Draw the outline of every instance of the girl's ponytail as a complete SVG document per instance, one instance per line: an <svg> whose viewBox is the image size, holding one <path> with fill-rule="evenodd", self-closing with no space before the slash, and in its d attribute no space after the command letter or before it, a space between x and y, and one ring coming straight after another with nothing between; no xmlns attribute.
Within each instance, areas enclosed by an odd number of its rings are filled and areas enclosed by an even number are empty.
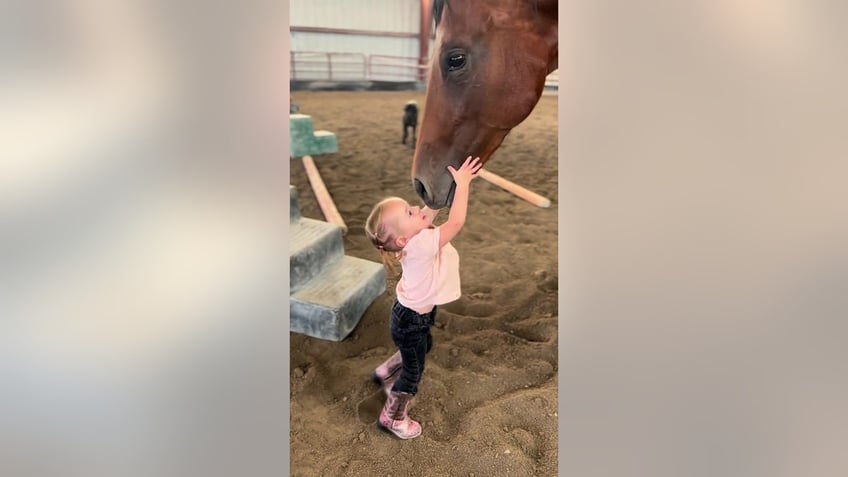
<svg viewBox="0 0 848 477"><path fill-rule="evenodd" d="M364 229L366 235L374 247L380 252L382 261L388 272L393 276L398 276L400 272L398 265L400 260L401 250L394 244L395 238L392 232L382 219L383 212L386 204L402 199L395 197L389 197L379 202L374 208L367 219Z"/></svg>

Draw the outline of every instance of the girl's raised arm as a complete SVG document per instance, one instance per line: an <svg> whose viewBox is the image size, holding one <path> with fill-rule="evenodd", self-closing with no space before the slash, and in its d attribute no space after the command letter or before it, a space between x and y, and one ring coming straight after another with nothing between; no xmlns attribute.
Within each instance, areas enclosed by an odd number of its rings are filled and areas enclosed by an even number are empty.
<svg viewBox="0 0 848 477"><path fill-rule="evenodd" d="M470 155L458 170L454 169L451 165L447 167L453 177L456 184L453 201L447 221L440 226L440 232L439 247L442 247L457 235L464 225L467 212L467 206L471 181L476 177L478 172L482 166L479 162L479 157L472 159Z"/></svg>

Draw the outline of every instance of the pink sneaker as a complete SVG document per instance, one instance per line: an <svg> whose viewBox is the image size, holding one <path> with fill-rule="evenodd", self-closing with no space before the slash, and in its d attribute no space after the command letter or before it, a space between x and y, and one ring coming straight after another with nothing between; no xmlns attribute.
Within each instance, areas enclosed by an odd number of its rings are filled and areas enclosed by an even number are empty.
<svg viewBox="0 0 848 477"><path fill-rule="evenodd" d="M408 417L408 408L413 396L412 394L391 392L383 408L378 420L378 426L384 430L390 432L401 439L411 439L417 437L421 434L422 429L419 423Z"/></svg>

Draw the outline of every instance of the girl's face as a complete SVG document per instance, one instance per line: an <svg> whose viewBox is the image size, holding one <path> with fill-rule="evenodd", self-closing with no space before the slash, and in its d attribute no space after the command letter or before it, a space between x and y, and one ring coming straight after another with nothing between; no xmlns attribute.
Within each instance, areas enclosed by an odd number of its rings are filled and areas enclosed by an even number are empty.
<svg viewBox="0 0 848 477"><path fill-rule="evenodd" d="M410 206L406 201L398 200L385 205L387 206L383 216L386 223L390 225L395 234L397 245L402 248L408 241L411 238L423 229L431 227L432 223L437 211L425 208Z"/></svg>

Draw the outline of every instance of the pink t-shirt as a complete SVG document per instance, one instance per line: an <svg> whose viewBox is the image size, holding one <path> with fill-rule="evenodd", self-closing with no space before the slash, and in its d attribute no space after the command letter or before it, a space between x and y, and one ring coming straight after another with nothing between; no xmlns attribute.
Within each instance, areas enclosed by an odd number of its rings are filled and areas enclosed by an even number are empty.
<svg viewBox="0 0 848 477"><path fill-rule="evenodd" d="M461 297L459 266L459 256L457 251L449 242L439 249L440 228L423 229L412 237L404 248L401 259L402 275L396 287L396 297L401 304L422 314L430 312L434 306L454 301Z"/></svg>

